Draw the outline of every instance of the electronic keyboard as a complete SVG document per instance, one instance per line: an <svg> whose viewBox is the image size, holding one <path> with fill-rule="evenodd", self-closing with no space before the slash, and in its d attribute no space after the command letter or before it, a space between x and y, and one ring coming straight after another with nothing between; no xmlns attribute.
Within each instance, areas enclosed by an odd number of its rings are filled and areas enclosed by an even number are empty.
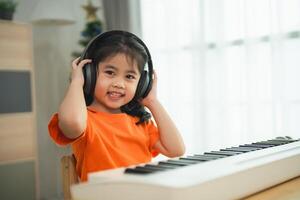
<svg viewBox="0 0 300 200"><path fill-rule="evenodd" d="M232 199L239 199L298 176L300 176L300 140L295 140L289 137L277 137L275 139L251 143L223 149L192 155L150 163L145 163L140 165L97 172L88 174L88 182L78 184L71 187L71 192L74 200L142 200L188 200L211 199L221 200Z"/></svg>

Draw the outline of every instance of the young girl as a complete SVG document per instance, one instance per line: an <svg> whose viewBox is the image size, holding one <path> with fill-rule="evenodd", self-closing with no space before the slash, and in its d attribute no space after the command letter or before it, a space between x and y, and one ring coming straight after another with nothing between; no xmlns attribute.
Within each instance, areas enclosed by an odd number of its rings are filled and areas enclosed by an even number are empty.
<svg viewBox="0 0 300 200"><path fill-rule="evenodd" d="M86 98L83 91L84 79L83 68L93 60L89 59L83 59L77 58L72 63L72 72L71 81L69 87L57 113L51 119L48 126L50 135L55 142L60 145L64 145L71 144L73 152L77 162L76 169L81 181L87 181L87 173L96 171L128 166L143 163L150 162L152 158L160 153L169 157L177 157L183 155L185 151L185 147L179 132L169 116L157 98L156 92L157 86L157 80L156 73L154 73L152 88L147 96L138 102L138 112L126 112L121 108L127 104L134 98L140 77L148 58L142 46L133 38L118 34L112 34L99 44L92 58L96 65L97 78L93 95L89 103L86 104ZM144 106L150 110L154 118L155 123L150 119L151 115L145 111Z"/></svg>

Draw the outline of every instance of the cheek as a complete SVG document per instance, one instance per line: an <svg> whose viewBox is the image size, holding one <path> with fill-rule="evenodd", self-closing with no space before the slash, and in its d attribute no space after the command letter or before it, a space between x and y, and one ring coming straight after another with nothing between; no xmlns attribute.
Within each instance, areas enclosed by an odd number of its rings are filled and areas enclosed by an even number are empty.
<svg viewBox="0 0 300 200"><path fill-rule="evenodd" d="M105 79L101 79L101 80L100 82L100 77L98 77L95 87L95 93L98 92L96 93L101 93L102 91L102 93L106 91L106 89L105 91L106 85L108 85L107 81Z"/></svg>
<svg viewBox="0 0 300 200"><path fill-rule="evenodd" d="M131 89L133 93L134 91L134 94L137 88L138 82L134 83L131 85Z"/></svg>
<svg viewBox="0 0 300 200"><path fill-rule="evenodd" d="M132 82L132 87L134 91L136 91L138 84L140 80L140 77L138 77L136 81L133 83Z"/></svg>

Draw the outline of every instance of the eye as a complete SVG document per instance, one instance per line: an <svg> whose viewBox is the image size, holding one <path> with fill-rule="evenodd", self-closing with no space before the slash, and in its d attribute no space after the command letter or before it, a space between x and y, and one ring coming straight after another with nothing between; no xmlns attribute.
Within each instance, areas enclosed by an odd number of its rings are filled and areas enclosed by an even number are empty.
<svg viewBox="0 0 300 200"><path fill-rule="evenodd" d="M127 77L125 78L132 80L137 78L133 75L129 74L125 76Z"/></svg>
<svg viewBox="0 0 300 200"><path fill-rule="evenodd" d="M104 73L110 76L111 76L115 75L114 71L110 70L105 70Z"/></svg>

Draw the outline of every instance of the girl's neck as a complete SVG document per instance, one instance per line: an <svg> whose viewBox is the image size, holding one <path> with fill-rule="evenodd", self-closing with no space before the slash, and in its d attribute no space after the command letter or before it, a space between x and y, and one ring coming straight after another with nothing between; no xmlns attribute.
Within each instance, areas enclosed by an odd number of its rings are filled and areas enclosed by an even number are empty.
<svg viewBox="0 0 300 200"><path fill-rule="evenodd" d="M119 109L113 109L106 107L101 104L97 103L94 101L89 107L94 110L100 112L108 113L113 114L115 114L122 113L119 107Z"/></svg>

